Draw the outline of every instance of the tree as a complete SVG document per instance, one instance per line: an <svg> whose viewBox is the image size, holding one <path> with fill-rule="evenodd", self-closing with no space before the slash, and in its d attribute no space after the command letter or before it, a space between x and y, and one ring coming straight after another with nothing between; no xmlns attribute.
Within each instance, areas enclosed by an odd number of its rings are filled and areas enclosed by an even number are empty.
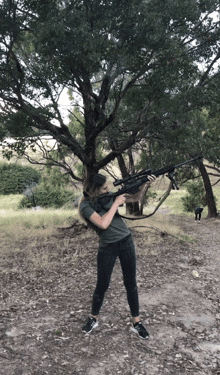
<svg viewBox="0 0 220 375"><path fill-rule="evenodd" d="M217 211L214 197L212 189L210 180L208 174L204 165L202 161L200 161L199 164L199 169L201 173L201 175L203 179L204 184L206 193L206 199L208 207L208 218L217 216Z"/></svg>
<svg viewBox="0 0 220 375"><path fill-rule="evenodd" d="M181 198L183 205L183 207L184 211L189 212L194 212L196 207L203 207L207 206L207 202L203 183L201 179L201 177L199 180L195 180L187 184L187 187L188 195L185 196Z"/></svg>
<svg viewBox="0 0 220 375"><path fill-rule="evenodd" d="M26 146L27 139L33 142L46 134L56 139L59 149L66 148L78 158L84 166L87 174L95 173L145 137L161 116L156 104L161 100L166 104L166 97L181 92L183 99L187 100L189 92L196 94L194 88L196 80L200 79L200 93L212 73L211 69L219 58L219 22L210 17L213 11L219 9L219 1L176 0L172 1L118 0L107 1L89 0L44 1L24 0L3 0L0 12L1 57L0 66L1 129L0 134L2 139L12 135L17 141L17 146L22 151ZM79 141L71 132L61 115L58 103L60 94L65 87L71 89L81 97L84 121L81 125L83 129L83 138ZM117 122L117 116L122 108L122 102L130 98L134 89L141 90L141 99L135 98L136 110L132 111L129 122ZM119 140L103 154L97 154L97 145L106 140ZM202 76L196 64L202 60L208 64ZM191 86L186 88L184 84L186 78L191 81ZM73 178L80 178L74 174Z"/></svg>
<svg viewBox="0 0 220 375"><path fill-rule="evenodd" d="M201 110L195 110L185 116L185 124L178 121L169 125L169 119L166 123L166 129L163 133L154 131L143 149L140 164L142 168L147 165L155 166L162 165L170 156L173 160L177 160L177 163L184 159L190 159L196 156L202 155L206 162L199 160L193 164L187 165L177 171L177 179L180 185L182 185L189 180L197 180L201 175L203 182L203 188L201 192L205 194L206 198L206 203L208 207L208 218L217 216L216 202L214 196L210 176L219 177L219 154L217 151L219 148L219 123L217 117L215 120L211 118L209 112L205 109ZM207 161L212 164L207 164ZM210 173L209 170L214 171Z"/></svg>

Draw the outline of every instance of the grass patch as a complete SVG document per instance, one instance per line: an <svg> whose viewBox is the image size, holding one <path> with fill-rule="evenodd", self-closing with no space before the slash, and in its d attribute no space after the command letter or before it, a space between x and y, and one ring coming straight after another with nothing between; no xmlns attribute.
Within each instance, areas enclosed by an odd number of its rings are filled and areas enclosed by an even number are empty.
<svg viewBox="0 0 220 375"><path fill-rule="evenodd" d="M17 209L19 203L22 198L22 195L9 195L7 196L0 196L0 216L1 238L1 243L3 240L6 245L23 238L38 237L47 237L51 235L53 231L60 227L70 226L77 212L76 210L48 209L35 210L29 209Z"/></svg>
<svg viewBox="0 0 220 375"><path fill-rule="evenodd" d="M188 212L184 211L183 206L182 200L181 198L186 196L188 193L186 189L182 188L178 190L172 190L170 194L161 206L159 210L163 210L163 212L167 211L168 214L176 215L181 216L186 216L190 218L194 219L194 212ZM154 207L156 207L159 202L160 197L162 197L164 192L164 191L157 190L157 198L154 200L150 200L149 205L146 209L146 213L149 213L153 211ZM217 188L213 190L218 200L218 194L220 199L219 187L217 190ZM205 206L202 216L206 217L208 213L208 208L206 207Z"/></svg>
<svg viewBox="0 0 220 375"><path fill-rule="evenodd" d="M16 271L21 265L31 270L47 269L49 270L58 266L60 267L68 261L75 264L79 253L78 248L74 245L71 238L58 238L60 231L57 229L68 227L72 224L77 215L77 210L49 209L34 210L30 209L17 209L19 202L22 197L18 195L0 196L0 226L1 230L0 235L1 244L0 249L0 273Z"/></svg>
<svg viewBox="0 0 220 375"><path fill-rule="evenodd" d="M163 215L163 217L160 215L155 214L154 216L144 219L132 222L132 221L128 223L129 227L134 229L141 233L147 233L147 242L148 244L154 242L156 237L158 242L159 239L163 240L163 234L167 234L177 239L181 239L182 236L184 236L184 233L179 225L171 223L168 215L167 217Z"/></svg>
<svg viewBox="0 0 220 375"><path fill-rule="evenodd" d="M178 190L173 190L169 196L154 215L147 218L141 220L131 221L127 221L128 226L143 234L143 238L141 240L143 245L149 246L154 244L160 242L164 241L163 233L169 235L169 237L173 237L174 241L181 244L186 243L192 243L196 240L191 237L186 235L182 228L180 223L170 220L170 215L175 215L179 217L186 217L193 221L194 221L194 213L187 213L183 211L183 207L181 199L187 192L183 189ZM144 216L152 213L159 202L159 198L163 195L164 191L157 190L157 195L156 199L151 199L148 204L148 205L144 210ZM126 216L125 209L121 209L121 213ZM205 209L205 214L207 213L207 209Z"/></svg>
<svg viewBox="0 0 220 375"><path fill-rule="evenodd" d="M179 242L180 244L191 243L195 243L196 241L196 239L182 234L180 237Z"/></svg>
<svg viewBox="0 0 220 375"><path fill-rule="evenodd" d="M23 198L23 195L18 194L14 195L12 194L10 195L0 195L0 210L16 210L20 202Z"/></svg>
<svg viewBox="0 0 220 375"><path fill-rule="evenodd" d="M7 236L14 240L19 239L19 237L37 236L42 234L45 235L45 231L50 232L53 228L69 226L73 220L74 214L73 209L72 211L57 209L44 209L37 211L25 209L26 210L19 210L15 211L10 209L9 210L1 209L0 212L0 221L1 231Z"/></svg>

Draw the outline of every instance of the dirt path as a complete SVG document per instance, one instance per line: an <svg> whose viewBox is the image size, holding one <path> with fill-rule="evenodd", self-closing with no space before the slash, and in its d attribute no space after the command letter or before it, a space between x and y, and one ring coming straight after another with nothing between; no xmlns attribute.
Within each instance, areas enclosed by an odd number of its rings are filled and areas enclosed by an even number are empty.
<svg viewBox="0 0 220 375"><path fill-rule="evenodd" d="M89 335L81 334L81 327L89 312L92 294L96 278L96 238L92 232L86 231L77 235L65 230L48 242L35 241L35 245L28 240L16 244L16 248L3 256L0 272L1 296L0 337L0 375L114 375L118 374L127 375L172 375L188 374L197 375L220 375L220 291L219 287L220 275L220 220L202 220L200 225L185 219L170 217L170 221L178 221L184 229L184 233L195 241L182 242L166 235L156 234L155 241L149 246L147 251L141 234L134 230L134 237L137 249L138 273L137 277L139 289L141 316L150 334L150 341L140 340L134 333L130 332L130 317L119 264L115 267L110 288L107 294L102 310L99 327ZM41 251L47 258L47 267L34 263L32 255Z"/></svg>

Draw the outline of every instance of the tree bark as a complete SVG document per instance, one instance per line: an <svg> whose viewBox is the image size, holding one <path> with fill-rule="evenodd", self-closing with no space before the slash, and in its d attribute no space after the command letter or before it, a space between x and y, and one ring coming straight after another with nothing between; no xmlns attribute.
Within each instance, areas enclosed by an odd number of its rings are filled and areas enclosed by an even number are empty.
<svg viewBox="0 0 220 375"><path fill-rule="evenodd" d="M126 199L126 214L130 214L132 215L139 216L143 215L144 199L145 194L147 191L149 187L149 184L147 183L143 185L142 185L138 193L132 195Z"/></svg>
<svg viewBox="0 0 220 375"><path fill-rule="evenodd" d="M218 215L214 197L212 188L208 173L207 172L205 167L202 161L200 159L199 164L199 169L203 180L206 193L206 197L208 208L208 213L207 218L217 217Z"/></svg>
<svg viewBox="0 0 220 375"><path fill-rule="evenodd" d="M141 192L142 192L142 188L141 186L140 192L127 198L126 201L126 214L134 215L138 216L142 215L143 211L143 206L141 198L143 198ZM122 155L118 155L117 158L118 163L122 176L122 178L125 178L129 176L129 173ZM131 150L128 151L129 155L130 169L131 169L134 174L134 166L132 154ZM113 148L114 150L115 144L111 143L112 150Z"/></svg>

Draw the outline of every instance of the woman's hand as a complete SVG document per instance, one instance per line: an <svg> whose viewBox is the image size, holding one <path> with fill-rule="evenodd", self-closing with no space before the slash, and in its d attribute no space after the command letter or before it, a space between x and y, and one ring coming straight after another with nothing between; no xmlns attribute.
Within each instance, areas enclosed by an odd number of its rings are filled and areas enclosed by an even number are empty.
<svg viewBox="0 0 220 375"><path fill-rule="evenodd" d="M128 203L132 203L138 201L142 199L142 194L144 194L147 190L151 184L152 183L156 180L157 177L154 175L149 175L148 178L149 179L146 183L142 185L137 193L133 194L126 194L126 202Z"/></svg>
<svg viewBox="0 0 220 375"><path fill-rule="evenodd" d="M108 212L107 212L102 216L101 216L96 212L93 213L90 218L89 218L91 222L97 226L102 229L107 229L109 225L110 225L115 214L119 206L124 204L126 199L124 195L119 195L115 200Z"/></svg>
<svg viewBox="0 0 220 375"><path fill-rule="evenodd" d="M149 179L148 183L150 184L155 181L157 177L154 175L149 175L148 178Z"/></svg>
<svg viewBox="0 0 220 375"><path fill-rule="evenodd" d="M126 200L126 197L123 195L118 196L115 200L115 203L119 206L124 204Z"/></svg>

